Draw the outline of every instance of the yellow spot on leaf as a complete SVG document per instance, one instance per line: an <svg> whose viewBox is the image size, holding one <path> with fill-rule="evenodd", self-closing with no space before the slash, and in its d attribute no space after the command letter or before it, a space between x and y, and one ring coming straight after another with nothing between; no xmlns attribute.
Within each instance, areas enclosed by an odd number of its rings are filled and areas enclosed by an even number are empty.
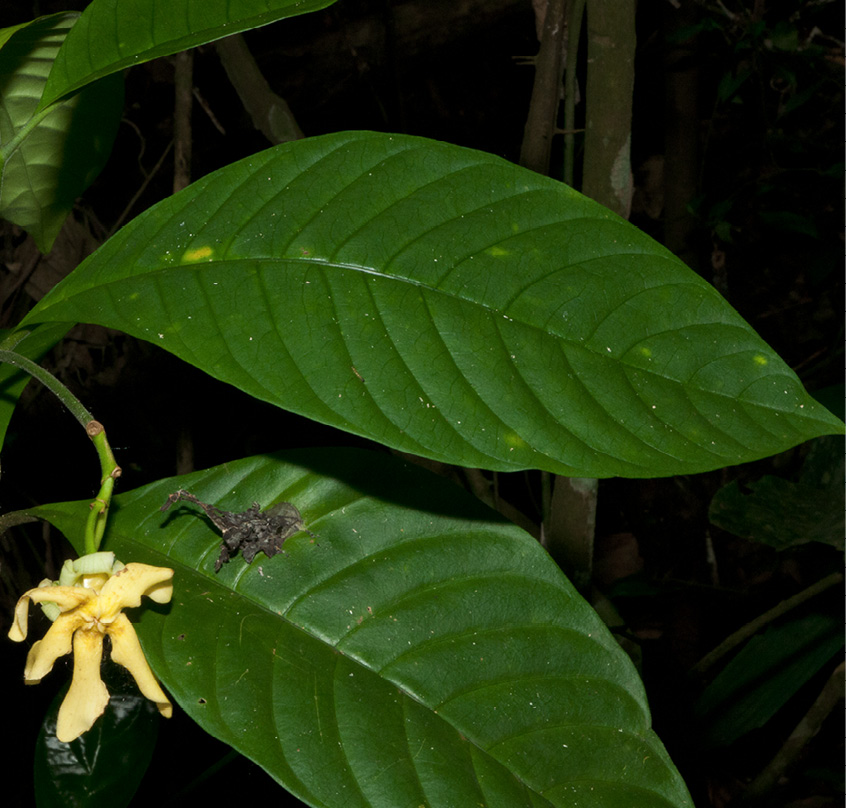
<svg viewBox="0 0 846 808"><path fill-rule="evenodd" d="M500 257L505 256L511 253L507 250L498 246L494 246L485 251L487 254L496 257Z"/></svg>
<svg viewBox="0 0 846 808"><path fill-rule="evenodd" d="M526 446L526 442L515 432L509 432L504 434L503 438L505 443L512 448L522 448Z"/></svg>
<svg viewBox="0 0 846 808"><path fill-rule="evenodd" d="M183 254L182 263L194 263L206 259L210 259L213 254L213 250L209 245L197 248L188 250Z"/></svg>
<svg viewBox="0 0 846 808"><path fill-rule="evenodd" d="M769 361L766 357L760 354L758 354L753 357L753 361L760 366L764 366L768 365Z"/></svg>

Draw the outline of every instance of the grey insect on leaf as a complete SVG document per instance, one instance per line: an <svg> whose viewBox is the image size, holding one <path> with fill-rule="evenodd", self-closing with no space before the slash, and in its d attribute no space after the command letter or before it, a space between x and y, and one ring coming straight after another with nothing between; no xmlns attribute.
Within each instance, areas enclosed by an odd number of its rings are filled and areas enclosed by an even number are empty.
<svg viewBox="0 0 846 808"><path fill-rule="evenodd" d="M301 531L315 538L315 534L306 529L299 511L293 504L286 502L277 503L262 511L258 502L243 512L229 512L203 502L187 491L181 489L170 496L160 510L165 511L181 499L198 505L221 533L223 541L220 546L220 554L215 564L215 573L239 551L246 562L250 564L260 551L269 557L283 551L282 546L287 539Z"/></svg>

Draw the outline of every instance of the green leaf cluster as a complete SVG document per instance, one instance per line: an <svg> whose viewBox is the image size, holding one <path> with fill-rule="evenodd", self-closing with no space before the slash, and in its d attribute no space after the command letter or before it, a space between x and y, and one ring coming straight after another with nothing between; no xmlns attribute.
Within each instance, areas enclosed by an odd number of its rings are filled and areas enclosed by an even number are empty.
<svg viewBox="0 0 846 808"><path fill-rule="evenodd" d="M209 175L137 217L52 290L2 343L32 357L42 355L74 322L98 323L146 340L259 399L386 446L435 460L491 470L542 469L564 475L648 477L700 472L763 457L821 435L842 433L843 424L807 394L795 374L715 291L660 245L594 202L560 184L489 155L415 137L348 131L270 148ZM290 791L313 806L691 806L684 783L653 731L642 685L628 658L537 542L446 483L386 455L339 450L252 457L119 495L114 499L107 545L121 558L175 568L176 591L170 607L146 610L137 628L153 668L179 704L199 725L258 763ZM42 250L49 248L74 199L104 164L121 106L119 71L146 60L331 4L331 0L94 0L82 15L56 15L0 32L0 152L3 162L0 214L32 232ZM219 537L198 512L159 509L177 488L234 511L291 500L318 539L301 534L285 542L285 553L247 565L238 557L214 574ZM85 505L66 502L32 509L82 547ZM4 369L0 426L5 429L23 383Z"/></svg>

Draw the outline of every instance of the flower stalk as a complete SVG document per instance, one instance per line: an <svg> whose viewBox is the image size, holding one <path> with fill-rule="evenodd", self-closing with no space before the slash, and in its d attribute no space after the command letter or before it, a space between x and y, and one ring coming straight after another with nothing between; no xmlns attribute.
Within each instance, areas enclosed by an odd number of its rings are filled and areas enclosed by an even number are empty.
<svg viewBox="0 0 846 808"><path fill-rule="evenodd" d="M85 425L86 432L91 439L100 460L101 470L101 486L95 499L90 505L89 517L86 523L84 538L85 555L98 552L104 534L108 512L115 481L121 475L121 469L117 464L110 446L107 440L105 430L102 424L93 419Z"/></svg>

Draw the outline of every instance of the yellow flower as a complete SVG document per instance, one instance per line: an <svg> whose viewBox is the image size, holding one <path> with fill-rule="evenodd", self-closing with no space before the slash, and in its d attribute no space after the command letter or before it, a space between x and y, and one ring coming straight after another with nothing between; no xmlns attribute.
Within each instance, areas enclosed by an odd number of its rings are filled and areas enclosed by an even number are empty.
<svg viewBox="0 0 846 808"><path fill-rule="evenodd" d="M16 642L26 639L29 602L42 603L45 611L54 621L43 639L35 643L28 653L24 675L26 684L36 684L50 671L59 656L74 652L74 666L72 683L58 713L57 738L62 742L70 742L89 729L105 709L110 697L99 675L104 635L109 635L112 646L112 659L129 670L143 695L155 702L161 714L169 718L172 714L172 706L154 676L144 655L134 629L122 609L140 605L142 594L161 604L171 600L173 570L136 563L125 565L115 562L113 553L95 553L65 564L58 584L45 579L39 586L24 593L16 605L13 625L8 636Z"/></svg>

